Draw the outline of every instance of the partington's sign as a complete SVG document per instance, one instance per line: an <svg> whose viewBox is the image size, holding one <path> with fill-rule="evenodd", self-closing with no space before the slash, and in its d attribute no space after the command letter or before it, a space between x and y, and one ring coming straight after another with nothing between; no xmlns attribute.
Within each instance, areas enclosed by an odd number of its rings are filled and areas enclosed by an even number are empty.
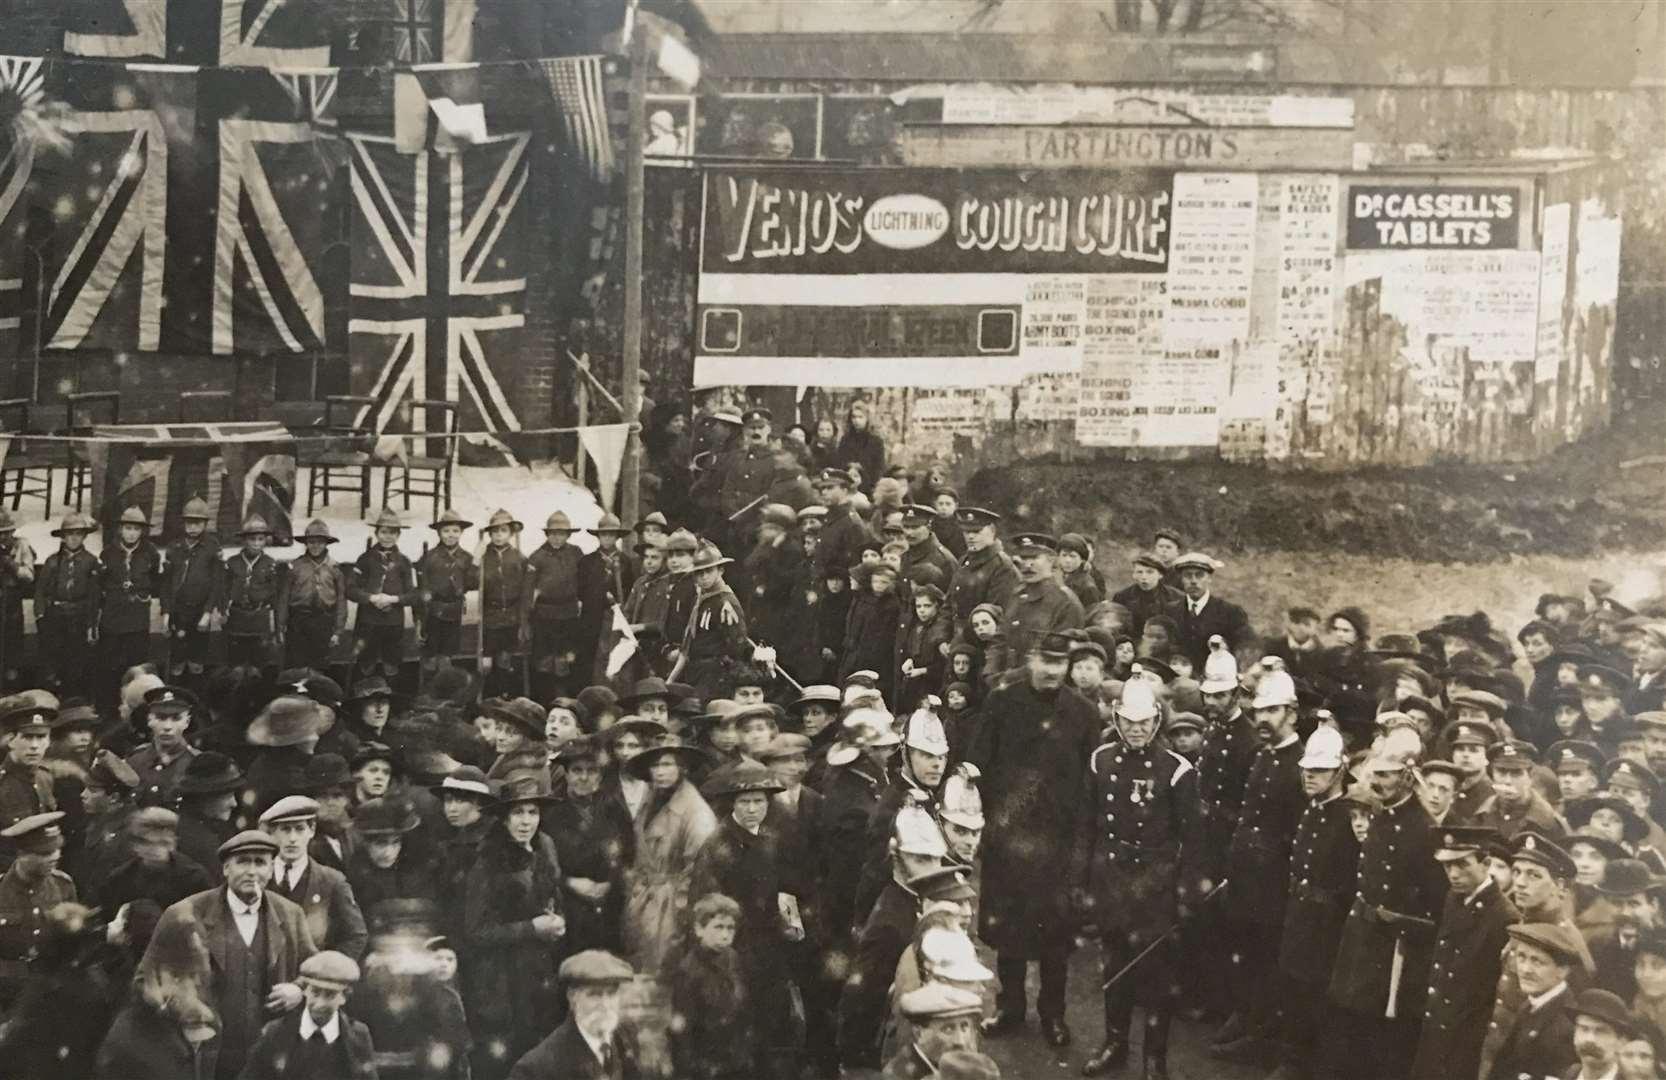
<svg viewBox="0 0 1666 1080"><path fill-rule="evenodd" d="M1063 168L1090 166L1220 168L1240 169L1253 168L1348 169L1352 165L1353 133L1348 129L1316 128L1181 127L1169 125L1109 126L1087 125L923 125L906 127L902 136L904 161L915 166L960 166L991 165Z"/></svg>

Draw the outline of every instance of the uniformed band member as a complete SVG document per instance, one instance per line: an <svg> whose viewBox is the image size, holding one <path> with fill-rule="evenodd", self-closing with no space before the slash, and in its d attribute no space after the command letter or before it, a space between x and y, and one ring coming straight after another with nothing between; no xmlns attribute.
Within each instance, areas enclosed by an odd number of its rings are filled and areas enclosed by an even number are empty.
<svg viewBox="0 0 1666 1080"><path fill-rule="evenodd" d="M242 543L242 550L226 560L224 632L228 665L248 664L267 669L277 661L273 651L278 631L276 607L281 587L281 568L264 550L271 538L271 531L263 517L251 514L237 534Z"/></svg>
<svg viewBox="0 0 1666 1080"><path fill-rule="evenodd" d="M301 537L305 551L287 564L275 607L278 633L285 646L285 667L323 670L330 666L333 651L341 641L347 619L348 586L344 569L330 558L329 547L337 542L324 521L316 519L308 523Z"/></svg>
<svg viewBox="0 0 1666 1080"><path fill-rule="evenodd" d="M415 569L409 559L398 547L400 536L406 526L392 509L384 509L373 523L375 542L356 562L346 593L357 606L354 624L355 667L359 678L379 674L391 679L398 675L404 658L403 640L406 610L417 603L419 595Z"/></svg>

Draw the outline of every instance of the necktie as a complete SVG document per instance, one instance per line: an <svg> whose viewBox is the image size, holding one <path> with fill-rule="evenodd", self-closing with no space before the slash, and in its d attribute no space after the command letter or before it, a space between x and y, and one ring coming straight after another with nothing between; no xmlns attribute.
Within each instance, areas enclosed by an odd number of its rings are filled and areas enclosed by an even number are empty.
<svg viewBox="0 0 1666 1080"><path fill-rule="evenodd" d="M295 864L285 859L283 862L282 887L285 893L293 893L298 883L295 879Z"/></svg>

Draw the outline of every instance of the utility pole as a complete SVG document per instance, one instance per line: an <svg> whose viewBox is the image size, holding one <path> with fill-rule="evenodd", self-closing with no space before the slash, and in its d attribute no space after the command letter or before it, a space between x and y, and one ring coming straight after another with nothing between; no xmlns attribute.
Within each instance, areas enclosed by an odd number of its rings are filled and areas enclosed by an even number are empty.
<svg viewBox="0 0 1666 1080"><path fill-rule="evenodd" d="M650 60L646 33L639 26L632 36L629 54L629 119L625 161L626 187L624 311L622 373L622 401L625 421L631 425L620 474L619 516L625 524L634 524L639 514L641 455L641 386L640 379L642 347L645 163L647 74Z"/></svg>

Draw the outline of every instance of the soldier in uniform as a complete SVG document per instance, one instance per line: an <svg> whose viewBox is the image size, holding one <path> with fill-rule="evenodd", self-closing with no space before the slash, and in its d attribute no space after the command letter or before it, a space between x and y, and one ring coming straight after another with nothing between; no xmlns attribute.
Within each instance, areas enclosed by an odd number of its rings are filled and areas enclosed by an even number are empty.
<svg viewBox="0 0 1666 1080"><path fill-rule="evenodd" d="M165 549L165 570L160 602L167 622L170 645L167 676L178 683L187 675L197 679L203 674L209 655L209 640L214 614L223 607L224 571L219 544L208 532L210 513L206 501L194 496L186 502L182 515L184 535L171 541Z"/></svg>
<svg viewBox="0 0 1666 1080"><path fill-rule="evenodd" d="M26 593L33 595L36 569L34 553L29 544L17 536L16 524L9 511L0 505L0 692L4 692L16 682L20 668L24 642L23 599Z"/></svg>
<svg viewBox="0 0 1666 1080"><path fill-rule="evenodd" d="M996 527L1001 520L1000 515L986 509L975 507L961 507L956 515L967 544L967 553L961 560L949 591L949 603L956 621L958 640L974 641L970 623L971 614L978 605L987 603L999 606L1003 612L1009 610L1013 595L1021 585L1018 572L996 538Z"/></svg>
<svg viewBox="0 0 1666 1080"><path fill-rule="evenodd" d="M1137 640L1141 636L1146 621L1153 616L1164 615L1178 622L1187 605L1185 595L1178 589L1164 583L1165 564L1153 554L1142 553L1135 556L1132 569L1133 583L1112 596L1113 601L1123 605L1129 612L1129 622L1126 632Z"/></svg>
<svg viewBox="0 0 1666 1080"><path fill-rule="evenodd" d="M99 560L84 548L85 540L96 524L80 512L70 512L51 534L62 541L59 550L46 558L35 578L35 616L39 630L38 651L44 665L52 669L56 686L69 688L85 686L88 648L96 639L96 619L100 605Z"/></svg>
<svg viewBox="0 0 1666 1080"><path fill-rule="evenodd" d="M905 505L902 522L903 537L909 548L902 558L902 573L910 582L919 583L919 569L927 566L935 568L941 576L938 586L947 591L951 584L959 561L938 539L933 531L932 524L937 517L933 508L918 504Z"/></svg>
<svg viewBox="0 0 1666 1080"><path fill-rule="evenodd" d="M1323 724L1309 736L1299 765L1306 802L1297 828L1290 866L1289 899L1285 912L1279 957L1286 1007L1280 1046L1280 1069L1268 1080L1305 1080L1310 1074L1317 1035L1323 1027L1324 1006L1342 927L1355 891L1360 844L1353 833L1349 808L1342 798L1347 777L1343 738L1336 728Z"/></svg>
<svg viewBox="0 0 1666 1080"><path fill-rule="evenodd" d="M277 635L276 604L281 586L281 568L264 550L271 538L271 532L263 517L251 514L238 534L243 550L226 560L224 631L228 665L251 665L264 669L276 661L271 651Z"/></svg>
<svg viewBox="0 0 1666 1080"><path fill-rule="evenodd" d="M873 538L868 528L852 510L849 502L856 483L848 472L834 468L824 468L816 477L814 484L818 498L826 505L827 513L815 556L817 567L813 580L818 586L830 572L840 572L858 562L862 546Z"/></svg>
<svg viewBox="0 0 1666 1080"><path fill-rule="evenodd" d="M162 589L162 555L148 537L148 520L140 508L132 505L121 513L116 542L106 546L100 565L100 584L101 610L97 629L104 657L105 677L108 686L114 688L127 668L149 659L150 602Z"/></svg>
<svg viewBox="0 0 1666 1080"><path fill-rule="evenodd" d="M415 604L419 596L415 569L408 557L398 548L398 540L406 527L392 508L385 508L373 523L375 543L358 558L348 585L348 597L357 604L354 629L357 679L380 674L391 680L398 677L404 658L403 634L406 608Z"/></svg>
<svg viewBox="0 0 1666 1080"><path fill-rule="evenodd" d="M420 591L414 613L421 653L424 678L432 674L441 658L451 659L461 651L461 626L467 593L477 588L477 573L472 556L460 543L463 532L474 525L455 509L447 508L431 526L438 535L440 543L425 553L416 565Z"/></svg>
<svg viewBox="0 0 1666 1080"><path fill-rule="evenodd" d="M285 645L285 667L328 670L332 653L346 627L347 609L347 584L345 571L329 555L329 546L337 542L324 521L316 519L308 523L302 536L305 552L288 563L283 576L275 609L278 632Z"/></svg>
<svg viewBox="0 0 1666 1080"><path fill-rule="evenodd" d="M1260 745L1245 786L1245 794L1227 856L1233 966L1229 974L1237 1013L1214 1038L1214 1051L1224 1058L1270 1064L1277 1034L1279 999L1266 990L1275 983L1294 838L1305 803L1299 765L1304 749L1297 731L1297 695L1293 679L1283 670L1268 670L1260 676L1251 708Z"/></svg>
<svg viewBox="0 0 1666 1080"><path fill-rule="evenodd" d="M1448 748L1451 762L1464 774L1448 812L1448 819L1456 825L1475 821L1482 808L1495 793L1489 775L1489 752L1496 740L1496 734L1491 725L1459 720L1448 724L1443 732L1443 738Z"/></svg>
<svg viewBox="0 0 1666 1080"><path fill-rule="evenodd" d="M1361 847L1358 886L1342 935L1329 991L1338 1008L1328 1027L1324 1053L1334 1076L1371 1076L1400 1080L1407 1075L1416 1046L1439 915L1448 885L1434 855L1439 840L1431 819L1415 793L1415 761L1421 745L1414 730L1391 732L1362 768L1382 809L1373 816Z"/></svg>
<svg viewBox="0 0 1666 1080"><path fill-rule="evenodd" d="M1080 628L1085 622L1083 607L1073 592L1059 582L1055 571L1059 544L1053 536L1037 533L1025 533L1014 538L1014 562L1021 585L1012 596L1010 606L1002 605L1009 622L1006 629L1007 643L1014 656L1026 656L1032 645L1047 633Z"/></svg>
<svg viewBox="0 0 1666 1080"><path fill-rule="evenodd" d="M0 764L0 829L9 826L27 817L57 810L50 773L42 764L50 744L51 722L57 717L56 709L45 707L29 697L20 695L0 701L0 735L9 738L4 759ZM11 851L7 845L0 843L0 865L9 865Z"/></svg>
<svg viewBox="0 0 1666 1080"><path fill-rule="evenodd" d="M584 622L583 599L585 591L580 572L581 552L569 542L573 529L568 515L558 510L549 515L543 530L547 541L527 557L533 681L533 696L540 700L576 693L578 686L564 686L577 679L581 685L588 680L588 672L579 673L575 665L584 649L582 639Z"/></svg>
<svg viewBox="0 0 1666 1080"><path fill-rule="evenodd" d="M150 742L128 757L127 762L141 778L141 799L150 805L171 805L176 798L178 786L198 751L185 739L197 702L195 696L182 687L167 685L148 690L143 703L144 719L150 733Z"/></svg>
<svg viewBox="0 0 1666 1080"><path fill-rule="evenodd" d="M486 527L488 544L482 552L480 570L482 620L480 649L484 696L501 696L521 688L519 679L512 678L516 672L524 669L526 651L530 642L530 614L531 586L527 561L515 539L523 527L505 508L492 513Z"/></svg>
<svg viewBox="0 0 1666 1080"><path fill-rule="evenodd" d="M1412 1080L1444 1080L1448 1076L1476 1077L1508 936L1507 928L1520 919L1517 911L1496 885L1488 871L1487 848L1499 838L1491 828L1469 826L1441 829L1436 854L1449 883L1431 961L1429 993L1411 1073Z"/></svg>
<svg viewBox="0 0 1666 1080"><path fill-rule="evenodd" d="M742 442L720 456L715 467L715 478L718 485L718 504L726 528L721 534L743 549L751 546L755 533L760 500L767 499L775 474L774 454L771 448L772 414L767 408L755 407L742 414Z"/></svg>
<svg viewBox="0 0 1666 1080"><path fill-rule="evenodd" d="M23 817L0 829L0 839L16 857L0 879L0 1008L10 1008L29 980L31 968L49 932L54 910L61 904L77 902L77 886L71 877L58 868L64 841L59 823L64 816L63 812L49 811Z"/></svg>
<svg viewBox="0 0 1666 1080"><path fill-rule="evenodd" d="M1508 739L1491 747L1489 751L1489 768L1494 794L1480 806L1473 819L1474 824L1495 828L1505 840L1513 839L1523 828L1531 828L1545 835L1559 837L1567 833L1566 825L1534 785L1533 772L1539 761L1538 751L1532 744L1516 739Z"/></svg>
<svg viewBox="0 0 1666 1080"><path fill-rule="evenodd" d="M1099 931L1104 978L1105 1042L1082 1067L1083 1076L1099 1076L1121 1067L1127 1060L1132 1013L1138 996L1147 1013L1142 1053L1146 1080L1165 1079L1168 1036L1179 983L1172 941L1166 940L1181 911L1203 899L1201 820L1194 767L1155 739L1162 711L1153 686L1144 679L1127 683L1112 718L1118 736L1092 752L1077 831L1076 880L1083 895L1082 913Z"/></svg>

